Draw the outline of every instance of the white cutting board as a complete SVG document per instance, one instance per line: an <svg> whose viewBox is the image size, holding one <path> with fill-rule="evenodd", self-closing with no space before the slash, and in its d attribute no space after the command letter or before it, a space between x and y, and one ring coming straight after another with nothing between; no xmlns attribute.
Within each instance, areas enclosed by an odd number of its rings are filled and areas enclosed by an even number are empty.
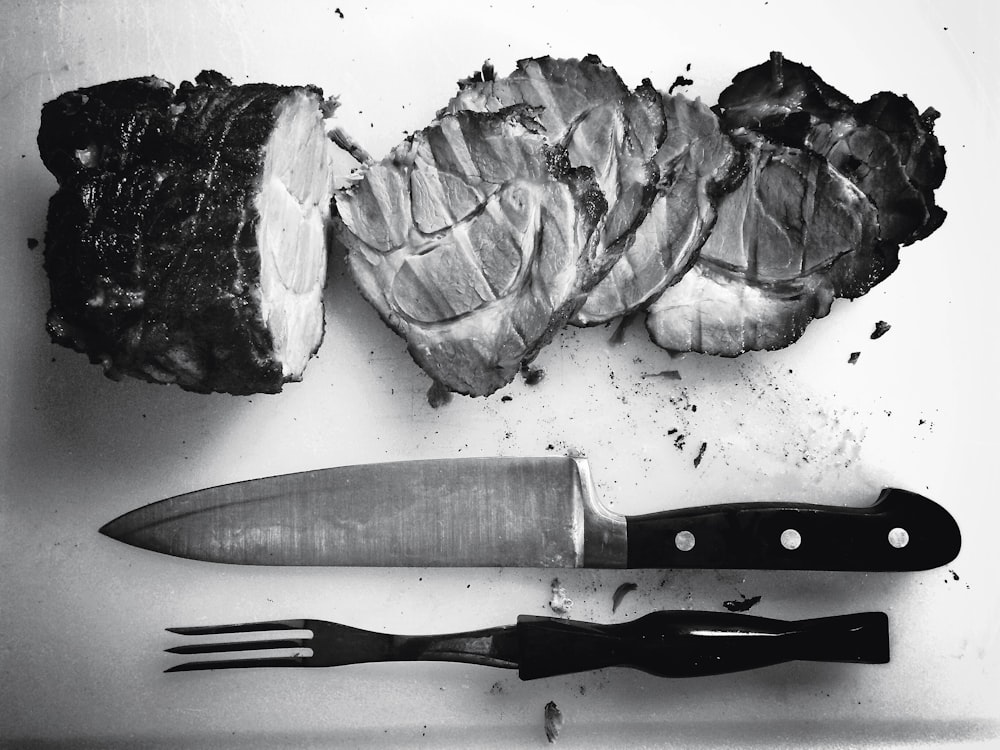
<svg viewBox="0 0 1000 750"><path fill-rule="evenodd" d="M990 746L1000 734L1000 628L995 477L997 395L995 198L999 6L991 2L692 2L284 3L166 2L3 2L0 32L0 420L0 742L101 747L546 746L542 707L554 700L564 716L560 747ZM936 131L947 149L948 177L937 195L949 218L931 238L903 250L900 270L860 301L841 301L788 350L727 360L691 355L676 360L649 344L640 325L614 345L610 328L565 331L537 358L546 377L534 387L520 380L488 400L458 397L437 410L428 406L427 380L334 262L327 298L327 336L305 378L276 396L203 396L135 381L111 382L83 356L50 344L44 326L48 289L39 246L54 180L41 165L34 142L41 104L66 90L151 73L177 83L211 67L239 82L312 83L341 96L343 125L376 156L419 127L487 57L503 75L518 57L598 55L633 86L647 76L664 89L681 73L695 82L681 90L712 103L734 73L766 60L772 49L807 65L857 101L886 88L942 112ZM100 525L141 504L207 485L322 466L394 459L573 452L588 455L602 495L620 512L636 513L709 502L778 499L865 505L884 484L920 491L949 507L963 528L964 548L952 565L928 572L888 574L709 571L368 570L247 568L184 561L131 548L97 534ZM405 634L452 631L512 622L519 613L547 614L553 576L566 588L573 618L617 622L662 608L723 610L723 601L762 596L752 614L793 619L873 609L890 614L892 662L883 666L790 664L735 675L670 681L623 669L523 683L511 671L453 664L362 665L335 669L165 674L171 626L309 616ZM638 585L612 613L612 592L629 581ZM878 319L893 325L877 342L868 337ZM682 380L644 376L677 369Z"/></svg>

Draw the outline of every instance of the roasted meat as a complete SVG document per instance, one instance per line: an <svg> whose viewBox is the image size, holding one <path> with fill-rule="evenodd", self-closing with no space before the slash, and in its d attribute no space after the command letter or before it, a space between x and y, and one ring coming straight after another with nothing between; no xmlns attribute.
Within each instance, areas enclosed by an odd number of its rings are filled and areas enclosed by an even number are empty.
<svg viewBox="0 0 1000 750"><path fill-rule="evenodd" d="M655 157L666 135L665 120L658 93L648 82L631 92L613 68L606 66L593 54L578 60L544 57L519 60L513 73L497 79L487 64L482 73L459 82L459 92L441 112L448 113L463 111L495 112L514 105L527 105L535 112L543 134L550 144L564 148L573 167L590 167L608 204L607 215L601 227L599 253L602 277L634 240L636 228L644 219L655 196L660 173Z"/></svg>
<svg viewBox="0 0 1000 750"><path fill-rule="evenodd" d="M235 85L218 73L207 71L177 87L156 77L127 79L69 92L44 105L38 139L41 157L60 185L50 202L44 256L52 295L47 329L55 342L85 353L111 377L131 376L195 391L243 394L280 391L285 382L298 380L322 338L327 229L332 189L330 147L323 122L333 109L315 86Z"/></svg>
<svg viewBox="0 0 1000 750"><path fill-rule="evenodd" d="M655 199L638 226L624 253L592 291L573 320L575 324L588 325L606 322L645 307L669 286L678 281L696 259L716 220L716 203L741 176L745 160L726 134L722 133L715 114L705 105L678 95L657 95L664 113L665 137L655 155L659 175Z"/></svg>
<svg viewBox="0 0 1000 750"><path fill-rule="evenodd" d="M720 199L718 221L692 269L650 306L646 324L654 341L668 349L736 356L748 350L781 348L800 338L810 320L827 315L835 297L859 297L885 278L898 266L898 249L935 231L946 213L934 203L934 191L944 178L944 151L933 134L934 110L919 115L907 98L883 92L859 105L823 81L810 69L774 53L769 62L738 74L722 93L717 108L723 128L749 156L750 168L739 188Z"/></svg>
<svg viewBox="0 0 1000 750"><path fill-rule="evenodd" d="M497 79L490 67L459 83L460 90L443 111L495 111L518 103L534 106L549 142L565 146L572 165L592 167L610 208L601 232L601 252L608 269L571 322L582 325L606 322L640 307L681 275L691 262L714 221L714 193L733 168L737 158L727 137L720 132L717 117L702 103L659 93L648 79L631 91L616 72L591 54L581 59L532 58L520 60L513 73Z"/></svg>
<svg viewBox="0 0 1000 750"><path fill-rule="evenodd" d="M929 235L943 223L946 212L935 204L934 193L945 177L945 153L932 130L939 113L929 108L922 115L907 97L883 91L858 104L821 80L811 68L786 59L776 51L768 62L741 72L720 96L718 107L724 127L731 131L743 128L756 131L775 141L817 152L857 185L878 209L881 242L904 246Z"/></svg>
<svg viewBox="0 0 1000 750"><path fill-rule="evenodd" d="M405 341L413 358L433 379L449 390L473 396L487 395L506 385L571 316L607 267L599 232L608 207L591 168L572 166L565 147L549 143L534 107L520 103L494 112L459 111L441 114L431 125L410 136L381 161L369 164L356 184L336 194L340 241L347 247L349 266L362 294Z"/></svg>
<svg viewBox="0 0 1000 750"><path fill-rule="evenodd" d="M718 219L694 266L649 307L646 324L653 341L670 350L732 355L755 349L778 349L799 338L810 320L827 314L839 288L831 272L841 257L867 257L874 251L877 229L875 209L859 189L816 154L771 143L760 136L746 134L736 141L747 150L749 169L739 187L720 201Z"/></svg>
<svg viewBox="0 0 1000 750"><path fill-rule="evenodd" d="M464 81L431 122L377 161L331 120L334 106L314 86L234 85L218 73L206 72L177 88L155 77L128 79L70 92L45 105L38 140L41 157L60 185L49 210L44 264L51 280L50 334L55 341L86 353L112 377L130 375L195 391L272 392L299 378L322 339L327 226L332 226L357 286L434 382L432 392L486 396L511 382L565 324L595 325L643 311L651 338L664 349L729 355L790 345L839 298L863 295L897 268L900 248L931 234L946 217L934 199L945 173L944 151L934 135L935 110L918 111L907 97L883 91L858 104L802 65L773 52L769 61L737 74L712 108L644 81L634 90L597 57L523 59L503 78L488 64ZM336 154L348 154L363 165L355 174L336 165Z"/></svg>

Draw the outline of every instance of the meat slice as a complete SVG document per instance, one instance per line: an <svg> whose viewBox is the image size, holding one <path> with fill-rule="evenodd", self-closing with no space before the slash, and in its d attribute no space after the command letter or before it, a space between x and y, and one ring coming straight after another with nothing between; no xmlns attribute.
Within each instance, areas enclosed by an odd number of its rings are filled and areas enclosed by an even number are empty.
<svg viewBox="0 0 1000 750"><path fill-rule="evenodd" d="M497 79L488 63L483 71L459 83L460 90L441 112L448 113L462 111L495 112L514 105L532 106L548 143L565 148L571 165L591 168L608 204L607 215L600 231L599 259L602 275L615 264L625 250L634 242L636 229L645 217L654 198L660 175L657 153L666 136L666 124L659 94L648 81L631 92L613 68L605 65L593 54L580 59L532 58L518 61L515 70L505 77Z"/></svg>
<svg viewBox="0 0 1000 750"><path fill-rule="evenodd" d="M692 269L649 306L646 325L653 340L666 349L734 356L749 350L782 348L800 337L809 321L827 314L835 296L842 296L843 269L857 270L864 258L872 257L876 245L877 223L875 208L858 188L815 153L773 144L759 136L745 134L736 141L749 152L749 171L735 191L723 197L718 207L718 220Z"/></svg>
<svg viewBox="0 0 1000 750"><path fill-rule="evenodd" d="M720 200L718 221L692 269L650 306L646 324L654 341L669 349L735 356L747 350L781 348L800 338L810 320L827 315L835 297L860 297L897 268L899 247L927 236L943 222L946 213L934 203L934 191L944 179L944 151L933 134L934 110L919 115L909 99L883 91L860 105L824 82L808 67L785 59L776 51L768 62L739 73L722 93L717 108L723 129L750 154L751 169L738 189Z"/></svg>
<svg viewBox="0 0 1000 750"><path fill-rule="evenodd" d="M938 113L931 108L921 114L907 97L883 91L858 104L821 80L811 68L784 58L780 52L773 52L769 61L738 74L720 96L718 109L726 129L748 128L787 145L809 149L824 156L868 196L879 210L880 241L904 246L929 235L943 223L946 212L935 204L934 193L945 177L945 151L932 131Z"/></svg>
<svg viewBox="0 0 1000 750"><path fill-rule="evenodd" d="M333 110L318 88L253 84L236 86L217 72L207 71L177 87L157 77L134 78L68 92L43 106L38 142L41 157L60 185L49 206L44 258L52 294L47 328L55 342L85 353L111 377L132 376L193 391L244 394L280 391L284 383L299 379L322 338L327 229L332 191L330 147L324 121Z"/></svg>
<svg viewBox="0 0 1000 750"><path fill-rule="evenodd" d="M654 157L659 173L656 196L623 255L591 292L572 322L581 325L604 323L644 307L683 275L692 264L715 223L717 201L740 176L744 160L727 135L721 132L716 115L699 100L692 101L681 95L658 95L663 109L666 135Z"/></svg>
<svg viewBox="0 0 1000 750"><path fill-rule="evenodd" d="M452 391L473 396L487 395L510 382L524 363L530 361L576 310L604 269L599 229L608 207L591 169L572 166L565 148L549 143L535 108L522 104L490 112L459 111L441 114L435 122L409 137L380 162L369 164L358 183L336 195L340 239L348 251L349 267L362 293L392 329L405 338L412 357L435 381Z"/></svg>

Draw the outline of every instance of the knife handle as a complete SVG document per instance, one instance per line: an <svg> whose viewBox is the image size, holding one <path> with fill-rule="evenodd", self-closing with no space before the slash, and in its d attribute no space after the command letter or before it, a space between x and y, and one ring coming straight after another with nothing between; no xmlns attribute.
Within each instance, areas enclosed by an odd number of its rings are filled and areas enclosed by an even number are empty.
<svg viewBox="0 0 1000 750"><path fill-rule="evenodd" d="M634 668L662 677L691 677L741 671L796 660L880 664L889 662L888 618L884 612L869 612L795 621L785 621L743 614L699 611L657 611L628 622L607 625L538 616L522 615L517 622L520 679L528 680L617 666Z"/></svg>
<svg viewBox="0 0 1000 750"><path fill-rule="evenodd" d="M628 517L627 522L628 568L728 568L806 570L898 571L925 570L943 565L955 558L961 547L961 533L955 520L944 508L923 496L902 489L884 489L875 504L865 508L770 502L725 504Z"/></svg>

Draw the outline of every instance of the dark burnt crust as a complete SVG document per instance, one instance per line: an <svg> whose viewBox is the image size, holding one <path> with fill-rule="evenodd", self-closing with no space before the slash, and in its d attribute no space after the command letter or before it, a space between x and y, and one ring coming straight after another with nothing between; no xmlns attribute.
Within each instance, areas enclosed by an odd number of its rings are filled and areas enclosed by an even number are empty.
<svg viewBox="0 0 1000 750"><path fill-rule="evenodd" d="M50 279L51 299L48 329L54 342L84 353L113 379L130 376L152 382L173 383L194 392L271 393L282 390L282 366L274 360L272 336L261 318L258 291L261 266L254 233L259 219L254 204L263 162L263 147L274 124L278 102L297 88L322 95L315 87L287 87L258 84L237 87L217 72L203 71L194 83L184 82L177 88L157 77L127 79L69 92L44 105L37 144L44 162L60 183L50 202L44 264Z"/></svg>

